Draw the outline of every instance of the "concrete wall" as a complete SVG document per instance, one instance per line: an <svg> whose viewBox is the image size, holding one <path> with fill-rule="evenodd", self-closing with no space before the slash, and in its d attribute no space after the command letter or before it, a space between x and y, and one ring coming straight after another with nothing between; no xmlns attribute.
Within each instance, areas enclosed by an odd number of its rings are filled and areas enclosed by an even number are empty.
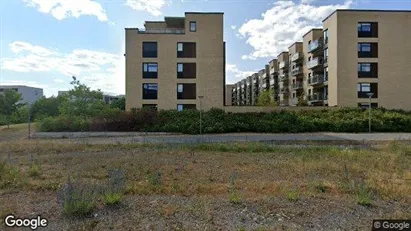
<svg viewBox="0 0 411 231"><path fill-rule="evenodd" d="M199 109L199 99L187 100L177 100L177 83L196 83L196 96L203 95L204 97L202 101L203 109L207 110L213 107L219 108L223 108L224 102L223 98L224 80L224 54L223 31L223 14L219 13L211 14L191 13L187 13L185 23L185 34L139 34L136 29L126 29L126 109L139 108L144 104L157 104L159 109L176 109L177 104L196 104ZM196 79L177 79L177 63L193 63L194 61L197 65L197 74ZM196 42L196 58L177 58L177 42ZM142 62L158 62L158 79L142 79ZM142 83L158 83L158 100L142 100ZM158 50L158 58L142 58L142 42L149 41L157 42ZM190 21L196 21L197 25L197 32L189 32L189 25Z"/></svg>
<svg viewBox="0 0 411 231"><path fill-rule="evenodd" d="M233 104L232 99L232 92L235 86L234 84L228 84L226 85L225 86L226 90L225 91L225 106L231 106Z"/></svg>

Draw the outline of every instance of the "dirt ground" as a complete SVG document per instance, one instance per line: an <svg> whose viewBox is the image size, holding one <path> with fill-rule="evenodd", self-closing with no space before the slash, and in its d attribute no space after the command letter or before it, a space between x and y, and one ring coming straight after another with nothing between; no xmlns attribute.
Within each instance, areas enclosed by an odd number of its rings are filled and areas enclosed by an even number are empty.
<svg viewBox="0 0 411 231"><path fill-rule="evenodd" d="M253 144L217 144L169 147L165 146L126 144L75 144L65 141L25 140L21 127L13 130L0 130L0 162L5 163L0 173L0 216L2 220L8 214L14 214L19 217L35 217L39 215L48 219L49 226L37 230L371 230L372 220L384 218L411 219L411 147L408 143L394 142L371 145L365 148L343 146L334 143L330 146L305 146ZM109 169L123 169L126 176L125 196L118 206L106 206L100 197L92 213L84 217L73 217L63 213L63 207L57 201L57 195L67 181L68 176L79 178L88 185L107 185ZM15 230L6 227L1 221L0 230ZM35 171L30 166L38 166Z"/></svg>

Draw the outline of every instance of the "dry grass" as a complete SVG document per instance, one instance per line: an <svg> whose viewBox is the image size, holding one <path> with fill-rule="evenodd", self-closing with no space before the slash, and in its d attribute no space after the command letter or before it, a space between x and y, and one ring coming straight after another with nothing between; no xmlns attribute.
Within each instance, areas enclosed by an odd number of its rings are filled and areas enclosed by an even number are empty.
<svg viewBox="0 0 411 231"><path fill-rule="evenodd" d="M372 205L374 200L385 201L395 200L404 205L411 204L411 146L397 142L385 144L371 149L347 149L334 147L290 148L257 144L242 144L237 147L231 145L225 146L206 146L172 147L133 144L125 145L99 145L79 144L75 145L62 141L32 141L27 140L20 142L0 142L0 150L6 150L1 160L8 159L6 152L11 154L7 166L18 169L25 183L0 188L0 195L18 192L31 192L40 197L45 192L54 194L64 183L68 175L75 175L87 182L106 184L109 169L118 168L124 169L126 174L126 197L135 196L185 196L195 198L219 198L234 204L277 198L294 203L306 198L324 198L356 204L359 185L365 186L371 193ZM157 206L158 214L167 218L172 217L183 209L172 204ZM200 210L209 217L211 216L208 208L199 202ZM11 208L3 207L0 200L0 215L10 212ZM39 172L30 169L34 160ZM402 209L392 216L406 214ZM235 183L231 183L233 174L236 175ZM3 170L0 175L5 176L8 170ZM0 177L0 185L5 178ZM240 153L232 150L242 149ZM16 193L15 198L23 195Z"/></svg>

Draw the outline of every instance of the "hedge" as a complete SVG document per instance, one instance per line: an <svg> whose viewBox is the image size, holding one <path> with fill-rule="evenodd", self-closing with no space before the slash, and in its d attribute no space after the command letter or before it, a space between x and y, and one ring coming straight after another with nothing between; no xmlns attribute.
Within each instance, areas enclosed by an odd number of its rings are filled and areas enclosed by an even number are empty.
<svg viewBox="0 0 411 231"><path fill-rule="evenodd" d="M368 111L363 109L355 108L343 108L345 109L323 110L286 111L266 113L227 113L219 109L213 109L203 113L202 128L203 133L259 132L260 133L287 133L310 132L368 132ZM145 110L140 109L129 112L119 111L115 113L106 113L101 116L90 119L83 119L75 117L60 116L52 118L50 117L42 120L39 124L39 130L44 132L75 131L116 131L165 132L173 132L191 134L195 134L199 133L199 111L195 110L187 110L179 112L175 110L165 110L161 111ZM392 111L384 109L373 109L372 114L372 131L377 132L411 132L411 113L403 111Z"/></svg>

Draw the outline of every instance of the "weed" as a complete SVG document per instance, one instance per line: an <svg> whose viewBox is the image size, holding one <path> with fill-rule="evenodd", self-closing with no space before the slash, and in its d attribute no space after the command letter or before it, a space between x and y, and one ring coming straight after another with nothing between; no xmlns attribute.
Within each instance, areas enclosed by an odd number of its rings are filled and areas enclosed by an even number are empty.
<svg viewBox="0 0 411 231"><path fill-rule="evenodd" d="M292 202L295 202L299 200L299 191L297 190L290 190L292 191L288 191L286 194L287 201L288 200Z"/></svg>
<svg viewBox="0 0 411 231"><path fill-rule="evenodd" d="M231 192L229 195L229 202L233 204L240 204L241 202L241 198L238 194L237 192Z"/></svg>
<svg viewBox="0 0 411 231"><path fill-rule="evenodd" d="M147 178L148 182L152 185L154 186L158 186L162 184L162 180L161 179L162 175L160 171L157 171L153 173L149 172Z"/></svg>
<svg viewBox="0 0 411 231"><path fill-rule="evenodd" d="M25 184L26 182L21 173L20 169L8 165L5 160L4 162L0 163L0 189L9 188L18 188Z"/></svg>
<svg viewBox="0 0 411 231"><path fill-rule="evenodd" d="M76 216L81 217L89 215L94 209L96 205L97 198L98 192L97 188L91 185L85 184L79 181L72 181L70 177L69 177L66 183L63 187L59 192L57 197L57 201L63 208L63 212L67 215L72 216Z"/></svg>
<svg viewBox="0 0 411 231"><path fill-rule="evenodd" d="M321 181L319 182L313 183L313 188L316 192L325 193L328 191L328 186L327 186L322 182Z"/></svg>
<svg viewBox="0 0 411 231"><path fill-rule="evenodd" d="M108 192L110 193L106 193L103 195L104 203L107 205L115 205L120 203L123 197L123 194L119 193L114 193Z"/></svg>
<svg viewBox="0 0 411 231"><path fill-rule="evenodd" d="M39 177L41 174L41 169L39 165L32 163L29 167L28 171L28 175L31 177Z"/></svg>
<svg viewBox="0 0 411 231"><path fill-rule="evenodd" d="M365 186L364 184L361 184L357 186L356 196L357 202L359 205L366 206L370 206L372 203L372 195L370 189Z"/></svg>

